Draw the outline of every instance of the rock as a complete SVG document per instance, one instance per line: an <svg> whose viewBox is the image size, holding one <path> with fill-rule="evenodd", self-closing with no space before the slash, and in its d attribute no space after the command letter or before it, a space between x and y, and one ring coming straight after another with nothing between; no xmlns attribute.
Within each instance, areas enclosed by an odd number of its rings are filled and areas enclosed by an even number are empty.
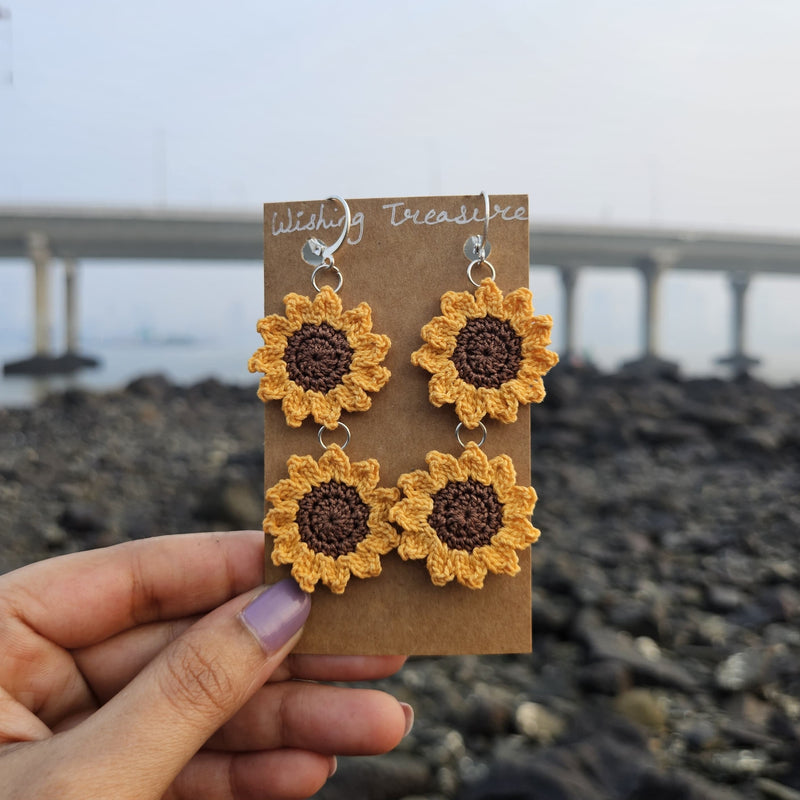
<svg viewBox="0 0 800 800"><path fill-rule="evenodd" d="M770 668L776 653L776 647L757 647L735 653L719 664L715 671L715 677L716 685L722 690L732 692L742 691L759 687L770 679Z"/></svg>
<svg viewBox="0 0 800 800"><path fill-rule="evenodd" d="M608 611L608 620L612 627L626 631L635 636L647 636L658 641L668 628L664 610L656 601L650 602L629 600L615 605Z"/></svg>
<svg viewBox="0 0 800 800"><path fill-rule="evenodd" d="M315 794L315 800L353 800L353 798L370 798L370 800L399 800L409 795L422 794L434 788L433 776L428 766L420 760L404 754L389 753L379 757L340 758L337 771L324 787Z"/></svg>
<svg viewBox="0 0 800 800"><path fill-rule="evenodd" d="M710 610L720 613L728 613L737 610L744 604L745 600L741 592L735 587L717 584L713 584L706 587L706 601Z"/></svg>
<svg viewBox="0 0 800 800"><path fill-rule="evenodd" d="M665 730L666 720L666 714L664 702L662 698L645 689L631 689L616 698L614 705L616 711L632 722L656 734L660 734Z"/></svg>
<svg viewBox="0 0 800 800"><path fill-rule="evenodd" d="M758 600L765 609L771 621L791 623L800 619L800 592L794 587L787 584L768 587L759 594Z"/></svg>
<svg viewBox="0 0 800 800"><path fill-rule="evenodd" d="M62 528L69 533L82 534L88 534L100 532L107 526L106 516L99 507L85 503L68 503L59 516L57 521Z"/></svg>
<svg viewBox="0 0 800 800"><path fill-rule="evenodd" d="M568 629L575 611L575 606L571 599L562 595L556 595L550 596L536 587L532 593L532 628L534 637L540 633L563 633Z"/></svg>
<svg viewBox="0 0 800 800"><path fill-rule="evenodd" d="M640 782L633 793L624 800L743 800L743 796L733 790L713 784L700 777L681 770L672 770L664 772L650 768L644 773Z"/></svg>
<svg viewBox="0 0 800 800"><path fill-rule="evenodd" d="M719 732L713 722L709 719L690 719L686 723L680 726L679 731L688 749L692 752L696 752L704 750L715 744L719 741Z"/></svg>
<svg viewBox="0 0 800 800"><path fill-rule="evenodd" d="M225 523L236 529L260 529L264 514L264 505L262 493L252 483L236 478L228 479L224 477L203 492L196 514L199 519Z"/></svg>
<svg viewBox="0 0 800 800"><path fill-rule="evenodd" d="M492 736L510 731L514 714L514 705L513 696L501 689L484 687L480 692L473 693L467 700L462 721L463 728L468 735L476 735Z"/></svg>
<svg viewBox="0 0 800 800"><path fill-rule="evenodd" d="M519 761L491 764L487 776L466 786L458 796L458 800L494 800L498 798L512 798L516 800L587 800L591 798L629 798L647 769L653 767L653 761L645 742L636 729L620 719L608 718L602 728L596 728L600 720L584 718L583 724L595 733L576 732L576 738L563 745L543 749Z"/></svg>
<svg viewBox="0 0 800 800"><path fill-rule="evenodd" d="M763 772L769 761L768 756L761 750L743 750L736 750L716 752L711 755L710 763L713 770L726 779L739 779L759 775Z"/></svg>
<svg viewBox="0 0 800 800"><path fill-rule="evenodd" d="M580 687L587 692L593 692L601 694L615 696L631 687L633 680L630 668L621 661L609 660L591 662L581 667L577 674L577 680Z"/></svg>
<svg viewBox="0 0 800 800"><path fill-rule="evenodd" d="M132 381L126 386L125 391L129 394L154 400L161 400L171 393L173 388L169 380L164 374L158 373L155 374L145 375Z"/></svg>
<svg viewBox="0 0 800 800"><path fill-rule="evenodd" d="M800 791L768 778L758 778L756 782L756 786L765 797L772 798L776 800L800 800Z"/></svg>
<svg viewBox="0 0 800 800"><path fill-rule="evenodd" d="M42 534L46 547L50 550L55 550L64 546L67 541L67 533L64 528L57 525L50 524L46 526Z"/></svg>
<svg viewBox="0 0 800 800"><path fill-rule="evenodd" d="M630 636L609 628L579 626L578 635L587 647L589 658L596 660L613 660L625 664L631 671L635 679L641 682L678 688L684 691L692 691L696 686L696 681L684 668L668 659L663 657L656 660L651 660L638 651Z"/></svg>
<svg viewBox="0 0 800 800"><path fill-rule="evenodd" d="M550 744L564 732L566 726L564 720L550 711L541 704L532 702L524 702L516 709L514 718L517 730L529 739L542 744Z"/></svg>

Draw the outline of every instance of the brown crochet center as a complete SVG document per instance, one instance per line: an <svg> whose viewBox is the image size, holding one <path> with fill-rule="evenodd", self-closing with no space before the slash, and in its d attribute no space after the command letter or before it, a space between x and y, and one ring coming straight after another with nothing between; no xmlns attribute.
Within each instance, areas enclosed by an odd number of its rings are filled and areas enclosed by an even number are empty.
<svg viewBox="0 0 800 800"><path fill-rule="evenodd" d="M497 389L506 382L516 377L522 360L522 342L508 321L501 320L491 316L468 319L458 335L455 349L451 357L460 377L463 381L476 387Z"/></svg>
<svg viewBox="0 0 800 800"><path fill-rule="evenodd" d="M353 351L344 333L324 322L317 325L305 323L288 338L284 354L284 359L290 379L307 391L312 390L324 393L335 388L350 369L353 355Z"/></svg>
<svg viewBox="0 0 800 800"><path fill-rule="evenodd" d="M333 480L314 487L299 500L296 520L301 538L312 551L335 557L354 551L359 543L369 534L368 522L370 511L354 487Z"/></svg>
<svg viewBox="0 0 800 800"><path fill-rule="evenodd" d="M433 496L433 509L428 518L428 522L434 530L441 541L451 549L471 552L478 547L490 544L492 538L502 526L503 508L492 486L485 485L474 479L470 478L465 481L450 482Z"/></svg>

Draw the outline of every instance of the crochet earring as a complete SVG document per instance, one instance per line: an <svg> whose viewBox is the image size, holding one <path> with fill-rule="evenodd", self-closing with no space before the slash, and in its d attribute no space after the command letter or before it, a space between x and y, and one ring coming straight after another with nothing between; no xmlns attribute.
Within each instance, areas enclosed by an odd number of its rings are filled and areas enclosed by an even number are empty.
<svg viewBox="0 0 800 800"><path fill-rule="evenodd" d="M273 507L266 513L263 528L274 539L271 557L275 565L292 564L291 573L303 591L312 592L320 581L337 594L343 593L351 575L364 579L381 573L380 557L396 547L400 537L388 520L389 511L400 495L396 488L379 488L379 462L374 459L351 463L344 451L350 440L350 429L339 420L342 411L365 411L371 407L369 392L376 392L387 383L391 372L381 365L391 344L388 336L372 333L371 307L364 302L345 312L338 294L344 279L334 260L334 253L346 239L350 228L350 209L343 197L331 197L344 209L343 232L331 247L314 238L304 244L301 257L314 268L311 279L318 294L314 299L291 293L284 298L286 316L272 315L260 320L257 326L264 342L249 361L250 372L262 371L258 395L264 401L280 399L287 424L298 428L309 415L320 425L317 438L324 452L317 462L312 456L291 455L287 463L288 476L267 490L266 499ZM325 445L323 432L341 427L347 436L343 445ZM322 270L330 271L337 277L336 287L318 287L317 276Z"/></svg>
<svg viewBox="0 0 800 800"><path fill-rule="evenodd" d="M476 292L447 292L441 299L441 314L421 329L425 344L411 355L412 363L429 371L429 399L435 407L453 402L459 421L455 436L464 450L459 458L433 450L426 455L427 468L402 475L397 483L405 496L394 507L389 518L403 529L397 553L404 559L426 559L432 582L441 587L454 579L472 589L482 588L487 573L515 575L519 570L518 552L537 540L540 532L529 521L537 498L534 488L516 485L516 471L508 454L489 459L481 449L487 432L482 420L487 415L504 423L516 422L519 405L542 401L544 394L542 376L558 361L557 355L545 347L550 343L551 317L533 315L531 292L522 287L505 296L494 281L496 270L487 259L491 249L488 236L490 212L488 196L482 192L485 208L483 236L470 236L463 251L470 261L466 274ZM464 444L460 435L463 427L482 429L481 441ZM482 266L492 275L477 283L472 271Z"/></svg>

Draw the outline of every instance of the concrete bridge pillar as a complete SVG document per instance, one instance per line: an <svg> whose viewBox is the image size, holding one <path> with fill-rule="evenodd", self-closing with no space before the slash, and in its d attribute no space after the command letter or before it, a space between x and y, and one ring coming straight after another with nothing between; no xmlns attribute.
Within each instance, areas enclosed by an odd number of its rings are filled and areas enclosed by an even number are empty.
<svg viewBox="0 0 800 800"><path fill-rule="evenodd" d="M660 308L659 297L662 276L668 270L674 267L678 259L678 254L674 249L657 249L647 255L635 260L634 265L640 272L643 278L642 350L642 355L637 359L624 365L623 370L644 374L675 375L678 371L678 365L661 358L658 353L659 312Z"/></svg>
<svg viewBox="0 0 800 800"><path fill-rule="evenodd" d="M729 274L729 283L733 296L732 321L732 343L733 351L731 355L718 359L718 363L732 367L735 375L740 376L746 375L752 367L760 363L758 359L746 355L744 349L746 314L746 294L750 284L751 277L749 273L740 271L734 271Z"/></svg>
<svg viewBox="0 0 800 800"><path fill-rule="evenodd" d="M51 342L52 323L50 312L50 263L52 256L47 237L40 233L31 233L28 238L28 253L32 263L34 279L34 354L22 360L4 363L3 374L33 375L42 376L71 373L81 368L98 366L100 362L95 358L78 354L77 283L77 262L71 258L64 258L65 292L65 342L66 352L59 356L53 356Z"/></svg>
<svg viewBox="0 0 800 800"><path fill-rule="evenodd" d="M561 358L564 363L568 363L576 354L575 296L575 292L579 270L576 266L568 265L561 265L559 269L564 292L563 297L563 320L564 342L561 349Z"/></svg>
<svg viewBox="0 0 800 800"><path fill-rule="evenodd" d="M78 350L77 293L77 268L76 261L72 258L65 258L63 262L64 267L65 285L65 348L66 354L76 354Z"/></svg>
<svg viewBox="0 0 800 800"><path fill-rule="evenodd" d="M642 275L644 283L643 288L642 346L644 358L657 358L659 311L659 293L662 274L674 264L674 258L661 254L652 254L637 261L636 265Z"/></svg>
<svg viewBox="0 0 800 800"><path fill-rule="evenodd" d="M33 232L28 235L28 254L33 266L34 276L34 346L36 356L49 357L51 352L50 286L49 287L51 253L47 236L41 233Z"/></svg>

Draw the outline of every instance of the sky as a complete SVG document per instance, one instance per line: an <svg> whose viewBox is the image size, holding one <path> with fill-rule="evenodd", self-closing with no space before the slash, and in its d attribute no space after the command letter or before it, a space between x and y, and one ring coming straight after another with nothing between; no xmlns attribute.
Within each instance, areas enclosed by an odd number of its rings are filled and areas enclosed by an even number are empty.
<svg viewBox="0 0 800 800"><path fill-rule="evenodd" d="M349 197L528 192L534 221L633 224L800 234L800 92L800 4L793 0L494 0L452 0L382 3L360 0L214 3L200 1L0 0L0 122L0 205L160 206L258 210L262 202L321 198L334 193ZM220 310L214 329L239 337L239 320L258 312L250 287L258 272L245 270L220 289L209 271L197 284L192 310L174 307L186 273L168 265L155 272L102 263L84 271L82 296L87 331L142 325L185 327L196 308ZM683 352L692 342L677 335L694 307L713 320L708 347L727 348L729 293L718 275L679 281L664 317L664 347ZM800 279L756 279L750 292L752 342L761 349L800 346L794 311L800 301ZM593 310L605 304L631 312L611 339L633 337L625 346L637 350L639 288L633 275L583 280L580 291L581 328L592 342ZM22 266L0 270L0 337L30 327L30 278ZM559 311L558 280L545 271L540 286L547 312ZM122 286L131 302L114 312L109 293ZM153 298L153 275L157 275L163 302Z"/></svg>

